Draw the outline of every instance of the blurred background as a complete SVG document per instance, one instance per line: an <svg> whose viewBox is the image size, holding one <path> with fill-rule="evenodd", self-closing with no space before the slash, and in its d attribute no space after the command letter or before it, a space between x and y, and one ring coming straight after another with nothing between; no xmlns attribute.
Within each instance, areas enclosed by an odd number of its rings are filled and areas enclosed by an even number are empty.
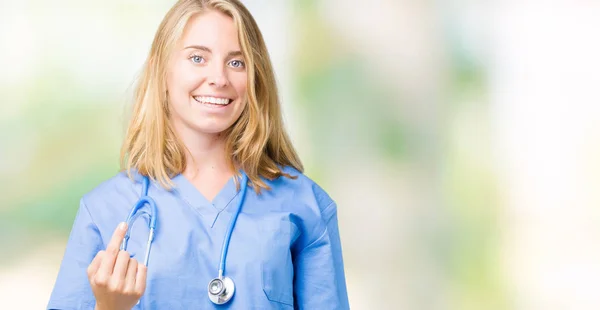
<svg viewBox="0 0 600 310"><path fill-rule="evenodd" d="M245 0L265 35L277 74L288 128L305 164L307 174L324 187L337 202L351 308L357 309L600 309L600 51L600 5L599 1L351 0ZM133 84L147 54L156 28L174 1L126 0L82 1L0 0L0 265L0 309L43 309L48 301L81 195L119 171L118 158Z"/></svg>

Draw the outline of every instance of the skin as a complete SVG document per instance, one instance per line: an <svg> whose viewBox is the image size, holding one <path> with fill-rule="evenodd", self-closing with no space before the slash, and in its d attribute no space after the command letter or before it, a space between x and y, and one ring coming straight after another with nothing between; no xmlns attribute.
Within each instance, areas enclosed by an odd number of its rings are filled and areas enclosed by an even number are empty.
<svg viewBox="0 0 600 310"><path fill-rule="evenodd" d="M238 32L231 18L217 11L207 11L190 19L175 51L170 57L167 73L167 86L171 121L174 129L189 151L186 155L188 165L182 174L211 202L233 174L226 164L224 137L220 134L234 124L240 116L246 105L247 72L238 39ZM119 247L126 232L126 227L123 222L115 231L106 251L99 251L88 268L88 276L96 301L96 310L117 310L133 308L145 291L147 268L134 259L125 251L120 251ZM209 106L194 99L196 95L227 98L232 101L224 107Z"/></svg>
<svg viewBox="0 0 600 310"><path fill-rule="evenodd" d="M183 174L210 202L234 173L227 167L224 140L221 133L234 124L240 116L246 104L247 74L238 39L238 32L231 18L217 11L208 11L191 19L185 30L181 41L171 58L167 78L167 87L169 91L169 101L172 115L171 120L175 130L189 151L186 158L188 165ZM196 101L193 95L203 95L227 98L233 100L228 106L216 108Z"/></svg>
<svg viewBox="0 0 600 310"><path fill-rule="evenodd" d="M106 251L99 251L87 269L88 277L93 292L96 298L96 310L109 310L132 309L144 292L146 285L147 268L143 264L139 264L136 259L130 258L130 254L126 251L120 251L120 245L124 238L127 228L126 223L121 223L115 231L107 247Z"/></svg>

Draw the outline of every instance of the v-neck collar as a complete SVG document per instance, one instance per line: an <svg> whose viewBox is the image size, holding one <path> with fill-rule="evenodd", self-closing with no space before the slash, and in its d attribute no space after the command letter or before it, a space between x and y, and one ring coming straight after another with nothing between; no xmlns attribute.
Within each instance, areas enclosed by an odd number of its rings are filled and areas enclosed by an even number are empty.
<svg viewBox="0 0 600 310"><path fill-rule="evenodd" d="M236 196L238 193L235 186L234 177L230 177L228 181L218 193L211 203L183 174L179 174L172 179L176 186L174 189L179 195L179 197L183 200L209 222L210 226L213 227L217 217L228 205Z"/></svg>

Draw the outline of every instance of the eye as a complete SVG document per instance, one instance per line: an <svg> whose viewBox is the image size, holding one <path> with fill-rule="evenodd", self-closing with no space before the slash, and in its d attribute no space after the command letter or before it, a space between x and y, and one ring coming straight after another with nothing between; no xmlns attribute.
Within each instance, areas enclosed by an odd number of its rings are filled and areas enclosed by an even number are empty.
<svg viewBox="0 0 600 310"><path fill-rule="evenodd" d="M233 60L229 62L229 65L233 67L234 68L243 68L245 67L245 63L243 61L239 60Z"/></svg>
<svg viewBox="0 0 600 310"><path fill-rule="evenodd" d="M205 59L201 56L197 55L193 55L188 58L195 64L200 64L205 62Z"/></svg>

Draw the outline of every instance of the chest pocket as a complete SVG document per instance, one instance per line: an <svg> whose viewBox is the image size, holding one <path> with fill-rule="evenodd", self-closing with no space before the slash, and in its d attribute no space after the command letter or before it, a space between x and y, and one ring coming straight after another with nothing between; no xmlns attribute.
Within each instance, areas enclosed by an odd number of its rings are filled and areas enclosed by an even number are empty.
<svg viewBox="0 0 600 310"><path fill-rule="evenodd" d="M294 271L291 254L291 244L299 232L295 224L289 221L283 220L278 220L266 223L260 226L259 231L261 235L261 261L262 287L264 292L269 300L280 303L283 308L293 308L294 299L293 292L293 285Z"/></svg>

